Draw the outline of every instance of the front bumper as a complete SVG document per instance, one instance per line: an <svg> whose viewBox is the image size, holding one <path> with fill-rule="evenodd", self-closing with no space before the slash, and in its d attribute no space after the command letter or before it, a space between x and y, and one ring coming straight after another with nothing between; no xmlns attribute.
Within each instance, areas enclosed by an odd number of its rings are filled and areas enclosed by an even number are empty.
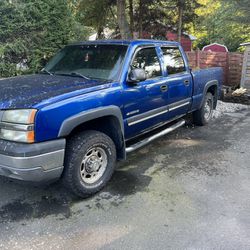
<svg viewBox="0 0 250 250"><path fill-rule="evenodd" d="M46 142L30 144L17 143L0 140L0 175L12 178L26 181L39 182L45 182L53 180L58 178L61 176L63 169L65 149L66 142L65 139L55 140Z"/></svg>

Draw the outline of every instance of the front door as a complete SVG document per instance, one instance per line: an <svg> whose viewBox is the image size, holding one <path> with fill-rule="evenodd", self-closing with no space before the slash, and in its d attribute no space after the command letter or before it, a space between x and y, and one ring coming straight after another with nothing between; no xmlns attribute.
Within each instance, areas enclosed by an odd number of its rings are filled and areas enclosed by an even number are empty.
<svg viewBox="0 0 250 250"><path fill-rule="evenodd" d="M165 79L160 62L157 51L155 47L140 47L135 53L130 65L130 69L141 68L146 71L147 79L141 82L131 84L127 82L124 88L124 100L125 130L125 137L130 138L141 133L146 130L153 126L163 121L161 120L167 119L167 114L166 101L163 97L163 92L167 89L164 89L165 84L164 83Z"/></svg>

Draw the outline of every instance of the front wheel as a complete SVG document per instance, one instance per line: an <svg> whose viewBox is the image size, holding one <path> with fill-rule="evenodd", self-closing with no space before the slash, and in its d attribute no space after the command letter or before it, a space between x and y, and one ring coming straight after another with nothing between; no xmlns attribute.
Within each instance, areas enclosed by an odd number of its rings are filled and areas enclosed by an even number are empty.
<svg viewBox="0 0 250 250"><path fill-rule="evenodd" d="M96 131L84 131L84 132L77 134L70 138L67 144L66 154L65 159L65 167L63 175L63 181L67 188L77 195L83 198L87 197L97 192L103 188L107 183L110 179L114 171L115 166L116 162L116 149L113 141L106 134Z"/></svg>
<svg viewBox="0 0 250 250"><path fill-rule="evenodd" d="M201 108L193 113L193 116L194 124L201 126L208 124L208 122L212 119L214 104L214 100L213 95L209 92L208 92L205 97L205 99L203 103Z"/></svg>

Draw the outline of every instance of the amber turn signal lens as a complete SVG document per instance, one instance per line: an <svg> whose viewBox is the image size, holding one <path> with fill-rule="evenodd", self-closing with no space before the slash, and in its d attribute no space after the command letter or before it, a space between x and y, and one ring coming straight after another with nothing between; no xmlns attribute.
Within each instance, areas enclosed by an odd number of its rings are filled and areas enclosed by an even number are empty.
<svg viewBox="0 0 250 250"><path fill-rule="evenodd" d="M35 117L37 110L34 109L32 110L31 111L28 122L30 123L28 124L33 124L35 120Z"/></svg>
<svg viewBox="0 0 250 250"><path fill-rule="evenodd" d="M31 131L27 132L27 142L30 143L34 143L35 139L35 135L34 131Z"/></svg>

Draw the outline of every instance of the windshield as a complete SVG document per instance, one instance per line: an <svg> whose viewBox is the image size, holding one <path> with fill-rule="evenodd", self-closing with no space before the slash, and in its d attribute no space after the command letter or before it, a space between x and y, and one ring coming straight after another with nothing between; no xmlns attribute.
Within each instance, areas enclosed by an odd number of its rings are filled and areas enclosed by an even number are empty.
<svg viewBox="0 0 250 250"><path fill-rule="evenodd" d="M121 45L71 45L73 46L68 46L58 52L46 66L42 71L52 74L76 76L86 78L101 79L118 81L124 58L127 50L127 46Z"/></svg>

